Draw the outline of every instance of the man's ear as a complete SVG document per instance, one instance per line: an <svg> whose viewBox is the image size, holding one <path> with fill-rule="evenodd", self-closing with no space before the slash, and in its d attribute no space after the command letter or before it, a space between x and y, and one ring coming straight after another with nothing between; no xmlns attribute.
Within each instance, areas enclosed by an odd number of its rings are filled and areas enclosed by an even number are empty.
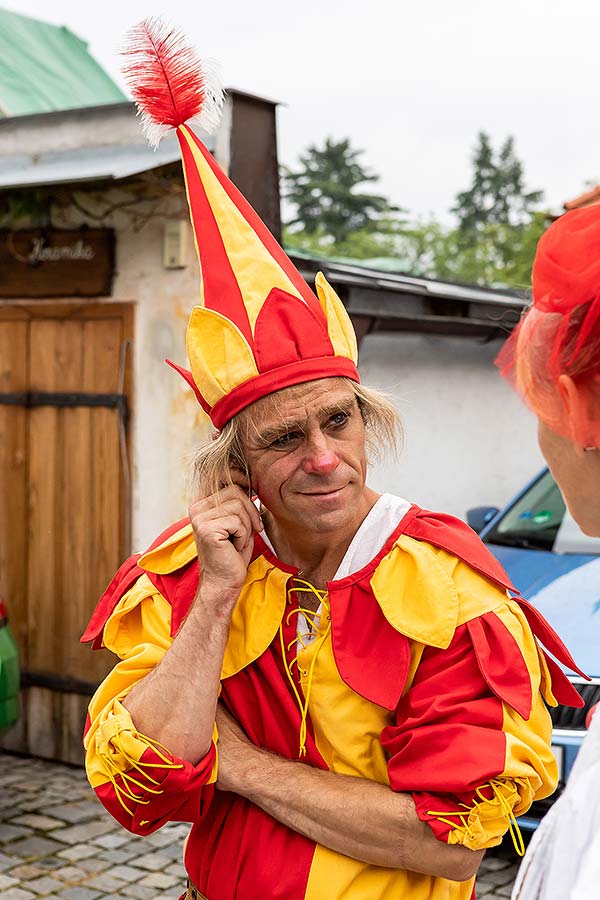
<svg viewBox="0 0 600 900"><path fill-rule="evenodd" d="M572 440L578 447L600 447L600 397L596 384L586 382L576 382L569 375L563 374L558 378L558 387L564 413L565 423Z"/></svg>

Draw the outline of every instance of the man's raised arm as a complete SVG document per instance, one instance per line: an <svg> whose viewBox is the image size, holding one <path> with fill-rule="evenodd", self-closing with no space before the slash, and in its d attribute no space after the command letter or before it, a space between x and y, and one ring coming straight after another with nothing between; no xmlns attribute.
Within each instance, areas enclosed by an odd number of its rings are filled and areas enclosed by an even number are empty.
<svg viewBox="0 0 600 900"><path fill-rule="evenodd" d="M201 575L198 590L185 621L160 663L132 689L123 702L138 730L166 747L173 755L196 765L210 749L220 685L220 676L231 616L245 578L252 552L255 532L263 530L259 512L240 486L232 485L214 495L200 499L190 507L190 517L198 550L198 559Z"/></svg>

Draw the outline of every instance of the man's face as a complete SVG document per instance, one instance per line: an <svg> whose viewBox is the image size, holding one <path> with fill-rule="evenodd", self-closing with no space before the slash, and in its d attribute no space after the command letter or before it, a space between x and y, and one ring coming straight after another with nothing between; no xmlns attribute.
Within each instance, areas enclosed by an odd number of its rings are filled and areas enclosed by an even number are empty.
<svg viewBox="0 0 600 900"><path fill-rule="evenodd" d="M266 508L280 525L322 533L347 527L364 515L366 467L364 424L352 386L343 379L328 378L288 388L257 401L245 415L246 437L246 455L252 479L252 487Z"/></svg>

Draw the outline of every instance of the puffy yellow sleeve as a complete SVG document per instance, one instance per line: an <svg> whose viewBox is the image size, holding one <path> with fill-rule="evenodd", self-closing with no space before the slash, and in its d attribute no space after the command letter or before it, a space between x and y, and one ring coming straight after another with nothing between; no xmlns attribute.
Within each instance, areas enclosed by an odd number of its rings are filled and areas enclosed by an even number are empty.
<svg viewBox="0 0 600 900"><path fill-rule="evenodd" d="M84 740L88 778L99 799L121 824L137 833L149 833L168 821L197 821L210 802L217 775L216 728L211 749L196 767L173 756L167 748L138 732L122 701L129 691L159 663L172 641L170 634L171 607L154 586L147 575L143 575L121 599L104 627L103 645L119 657L119 661L99 687L91 701Z"/></svg>

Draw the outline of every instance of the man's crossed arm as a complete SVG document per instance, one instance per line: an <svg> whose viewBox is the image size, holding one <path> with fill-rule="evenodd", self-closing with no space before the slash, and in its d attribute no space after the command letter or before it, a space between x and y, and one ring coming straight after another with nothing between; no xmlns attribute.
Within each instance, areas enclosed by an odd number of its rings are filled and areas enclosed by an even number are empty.
<svg viewBox="0 0 600 900"><path fill-rule="evenodd" d="M428 826L418 818L412 798L409 794L395 793L386 785L356 777L335 774L282 758L252 744L220 702L216 720L219 733L219 771L217 788L244 796L280 822L329 849L373 865L403 869L457 881L466 881L476 873L484 852L438 841Z"/></svg>

